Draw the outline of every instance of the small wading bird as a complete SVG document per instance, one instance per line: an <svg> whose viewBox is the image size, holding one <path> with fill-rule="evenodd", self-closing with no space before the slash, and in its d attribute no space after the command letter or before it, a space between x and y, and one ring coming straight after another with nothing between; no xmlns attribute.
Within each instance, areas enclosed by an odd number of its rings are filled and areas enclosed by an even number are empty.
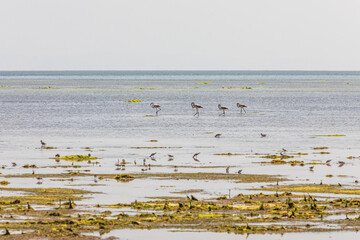
<svg viewBox="0 0 360 240"><path fill-rule="evenodd" d="M167 160L169 161L173 161L174 160L174 156L170 154L168 154L169 159Z"/></svg>
<svg viewBox="0 0 360 240"><path fill-rule="evenodd" d="M338 161L339 165L339 167L341 167L346 163L342 161Z"/></svg>
<svg viewBox="0 0 360 240"><path fill-rule="evenodd" d="M46 145L46 143L41 140L40 139L41 144L41 148L45 147Z"/></svg>
<svg viewBox="0 0 360 240"><path fill-rule="evenodd" d="M228 107L224 106L223 106L220 104L218 104L219 111L220 110L222 110L224 112L218 116L222 116L221 115L225 116L225 110L228 110Z"/></svg>
<svg viewBox="0 0 360 240"><path fill-rule="evenodd" d="M313 171L314 167L315 166L310 166L309 169L311 171Z"/></svg>
<svg viewBox="0 0 360 240"><path fill-rule="evenodd" d="M245 109L247 106L243 104L238 103L236 104L239 109L240 107L240 112L241 114L243 110L245 114L246 113Z"/></svg>
<svg viewBox="0 0 360 240"><path fill-rule="evenodd" d="M193 101L191 104L192 108L195 108L196 109L196 113L193 115L196 116L196 115L199 116L199 110L197 109L202 108L203 108L201 105L197 104L196 105Z"/></svg>
<svg viewBox="0 0 360 240"><path fill-rule="evenodd" d="M261 133L260 132L261 137L266 137L268 135Z"/></svg>
<svg viewBox="0 0 360 240"><path fill-rule="evenodd" d="M201 153L199 152L198 152L194 154L193 157L194 160L199 162L199 159L198 161L197 156Z"/></svg>
<svg viewBox="0 0 360 240"><path fill-rule="evenodd" d="M151 105L150 106L155 109L156 109L156 115L158 115L158 113L161 109L161 106L159 104L155 104L153 102L149 104Z"/></svg>
<svg viewBox="0 0 360 240"><path fill-rule="evenodd" d="M241 174L242 172L242 170L238 170L238 174Z"/></svg>
<svg viewBox="0 0 360 240"><path fill-rule="evenodd" d="M229 169L230 169L229 165L226 169L226 173L229 174Z"/></svg>
<svg viewBox="0 0 360 240"><path fill-rule="evenodd" d="M216 133L215 138L220 138L222 134L217 134Z"/></svg>
<svg viewBox="0 0 360 240"><path fill-rule="evenodd" d="M151 160L156 161L155 157L154 157L156 153L156 152L152 153L151 153L149 157Z"/></svg>

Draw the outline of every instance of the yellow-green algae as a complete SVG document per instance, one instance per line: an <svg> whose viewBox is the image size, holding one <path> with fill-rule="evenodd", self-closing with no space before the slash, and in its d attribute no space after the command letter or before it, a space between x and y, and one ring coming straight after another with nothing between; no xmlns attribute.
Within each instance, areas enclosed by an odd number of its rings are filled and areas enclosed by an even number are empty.
<svg viewBox="0 0 360 240"><path fill-rule="evenodd" d="M336 136L334 137L339 136L347 136L343 134L329 134L327 135L315 135L318 136Z"/></svg>
<svg viewBox="0 0 360 240"><path fill-rule="evenodd" d="M84 161L95 160L99 158L91 156L83 155L67 155L69 156L56 157L52 159L55 159L69 161L76 162L80 162Z"/></svg>
<svg viewBox="0 0 360 240"><path fill-rule="evenodd" d="M314 193L321 193L342 194L360 194L360 188L345 188L338 185L320 184L306 184L304 185L292 185L280 186L266 187L261 189L261 190L270 191L288 191L295 192Z"/></svg>
<svg viewBox="0 0 360 240"><path fill-rule="evenodd" d="M5 186L9 184L10 184L10 182L3 180L4 181L0 181L0 185Z"/></svg>
<svg viewBox="0 0 360 240"><path fill-rule="evenodd" d="M17 207L10 209L0 209L0 214L7 214L9 210L13 214L25 216L30 220L18 221L0 222L0 228L19 229L24 230L31 229L35 232L21 234L22 238L76 239L78 237L82 237L82 233L98 231L108 232L113 229L175 229L179 231L183 229L204 230L215 232L231 232L236 234L253 233L275 233L317 231L330 231L325 227L328 223L339 227L331 230L340 230L345 226L357 226L360 222L360 218L335 220L330 221L323 219L323 216L330 215L336 208L336 212L353 212L359 208L360 199L343 199L321 200L309 195L294 195L289 192L279 194L258 194L246 195L240 194L230 199L226 198L208 201L203 200L195 201L192 197L185 200L173 200L141 202L135 201L129 204L122 203L105 206L116 208L132 208L139 213L134 215L129 215L122 213L114 215L108 210L98 214L90 210L91 206L87 206L87 211L69 207L72 202L69 198L66 206L57 208L53 210L34 210L29 204L21 206L20 202L8 203ZM305 219L308 224L301 224ZM266 222L266 226L258 225ZM311 225L316 225L315 229Z"/></svg>
<svg viewBox="0 0 360 240"><path fill-rule="evenodd" d="M141 102L141 100L137 99L134 99L130 100L125 101L127 102Z"/></svg>
<svg viewBox="0 0 360 240"><path fill-rule="evenodd" d="M62 188L5 188L1 187L0 190L5 191L18 192L22 192L27 193L26 195L14 196L10 196L0 197L0 205L13 204L22 204L29 203L33 204L52 205L56 204L60 201L64 201L70 198L74 200L79 200L85 198L81 195L92 193L94 192L76 189Z"/></svg>

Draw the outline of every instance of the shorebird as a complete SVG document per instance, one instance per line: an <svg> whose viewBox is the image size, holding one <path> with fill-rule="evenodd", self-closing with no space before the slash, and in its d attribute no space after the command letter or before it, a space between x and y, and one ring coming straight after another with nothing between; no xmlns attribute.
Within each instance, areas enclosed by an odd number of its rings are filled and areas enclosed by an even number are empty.
<svg viewBox="0 0 360 240"><path fill-rule="evenodd" d="M119 158L115 164L115 166L120 167L121 165Z"/></svg>
<svg viewBox="0 0 360 240"><path fill-rule="evenodd" d="M310 166L309 169L311 171L313 171L314 167L315 166Z"/></svg>
<svg viewBox="0 0 360 240"><path fill-rule="evenodd" d="M228 175L230 167L228 166L226 169L226 172Z"/></svg>
<svg viewBox="0 0 360 240"><path fill-rule="evenodd" d="M247 106L243 104L238 103L236 104L239 109L240 107L240 112L241 114L243 110L246 114L245 108L247 107Z"/></svg>
<svg viewBox="0 0 360 240"><path fill-rule="evenodd" d="M89 152L88 157L91 157L91 154Z"/></svg>
<svg viewBox="0 0 360 240"><path fill-rule="evenodd" d="M60 157L60 154L56 154L55 157L58 158Z"/></svg>
<svg viewBox="0 0 360 240"><path fill-rule="evenodd" d="M196 110L196 114L195 112L194 116L198 115L199 117L199 110L197 109L202 108L203 108L201 105L197 104L196 105L193 101L191 104L192 108L195 108Z"/></svg>
<svg viewBox="0 0 360 240"><path fill-rule="evenodd" d="M46 146L46 143L41 140L40 139L41 145L42 148Z"/></svg>
<svg viewBox="0 0 360 240"><path fill-rule="evenodd" d="M158 115L158 113L161 109L161 106L159 104L155 104L153 102L149 104L151 105L150 106L155 109L156 109L156 115Z"/></svg>
<svg viewBox="0 0 360 240"><path fill-rule="evenodd" d="M193 159L196 159L197 157L200 153L201 152L198 152L193 155Z"/></svg>
<svg viewBox="0 0 360 240"><path fill-rule="evenodd" d="M14 162L12 162L12 166L14 167L18 165Z"/></svg>
<svg viewBox="0 0 360 240"><path fill-rule="evenodd" d="M225 116L225 110L228 110L228 107L224 106L223 106L220 104L218 104L219 111L220 110L222 110L224 112L218 116L222 115Z"/></svg>
<svg viewBox="0 0 360 240"><path fill-rule="evenodd" d="M242 170L238 170L238 172L236 173L241 174L242 172Z"/></svg>
<svg viewBox="0 0 360 240"><path fill-rule="evenodd" d="M220 138L222 134L217 134L216 133L215 138Z"/></svg>
<svg viewBox="0 0 360 240"><path fill-rule="evenodd" d="M168 154L169 159L167 160L169 161L173 161L174 160L174 156L170 154Z"/></svg>
<svg viewBox="0 0 360 240"><path fill-rule="evenodd" d="M341 167L346 163L342 161L338 161L339 165L339 167Z"/></svg>
<svg viewBox="0 0 360 240"><path fill-rule="evenodd" d="M151 160L156 161L155 157L154 157L156 153L156 152L152 153L151 153L149 157Z"/></svg>
<svg viewBox="0 0 360 240"><path fill-rule="evenodd" d="M177 172L178 171L177 166L174 166L174 172Z"/></svg>
<svg viewBox="0 0 360 240"><path fill-rule="evenodd" d="M261 133L260 132L261 137L266 137L268 135Z"/></svg>

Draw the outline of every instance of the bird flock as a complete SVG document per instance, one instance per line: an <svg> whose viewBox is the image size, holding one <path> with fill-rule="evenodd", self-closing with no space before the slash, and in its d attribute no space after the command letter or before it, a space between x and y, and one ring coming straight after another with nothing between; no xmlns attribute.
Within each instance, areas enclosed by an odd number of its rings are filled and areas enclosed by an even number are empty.
<svg viewBox="0 0 360 240"><path fill-rule="evenodd" d="M200 114L199 109L202 109L203 107L202 105L192 102L191 105L191 107L195 109L195 113L194 116L198 116L198 118ZM151 108L155 109L156 116L158 116L159 111L161 111L161 105L153 103L150 103ZM220 104L218 104L218 109L223 112L218 116L225 116L226 112L229 108ZM240 113L246 113L245 107L246 109L247 107L247 106L243 104L237 103L236 106L240 109Z"/></svg>

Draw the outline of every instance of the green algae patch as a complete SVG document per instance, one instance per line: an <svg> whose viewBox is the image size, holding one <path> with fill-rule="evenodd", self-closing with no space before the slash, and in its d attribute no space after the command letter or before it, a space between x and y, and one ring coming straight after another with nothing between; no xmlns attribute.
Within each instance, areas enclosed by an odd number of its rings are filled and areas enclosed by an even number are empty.
<svg viewBox="0 0 360 240"><path fill-rule="evenodd" d="M249 87L222 87L222 89L239 89L250 90L253 88Z"/></svg>
<svg viewBox="0 0 360 240"><path fill-rule="evenodd" d="M322 152L314 152L314 154L330 154L330 152L320 151Z"/></svg>
<svg viewBox="0 0 360 240"><path fill-rule="evenodd" d="M124 182L128 182L133 180L135 179L134 176L127 174L120 174L118 175L117 175L114 177L113 178L118 181Z"/></svg>
<svg viewBox="0 0 360 240"><path fill-rule="evenodd" d="M327 135L317 135L315 136L326 137L334 137L347 136L343 134L329 134Z"/></svg>
<svg viewBox="0 0 360 240"><path fill-rule="evenodd" d="M154 115L144 115L144 117L157 117Z"/></svg>
<svg viewBox="0 0 360 240"><path fill-rule="evenodd" d="M99 158L85 155L69 155L67 156L57 157L53 158L53 159L69 161L76 162L80 162L84 161L95 160Z"/></svg>
<svg viewBox="0 0 360 240"><path fill-rule="evenodd" d="M134 99L130 100L125 101L127 102L141 102L141 100L137 99Z"/></svg>
<svg viewBox="0 0 360 240"><path fill-rule="evenodd" d="M81 195L92 193L94 192L76 189L62 188L0 188L0 190L5 191L18 192L22 192L27 193L27 195L13 196L0 197L0 204L13 204L17 203L22 204L29 203L33 204L52 205L60 201L64 201L70 198L74 200L80 200L85 198Z"/></svg>
<svg viewBox="0 0 360 240"><path fill-rule="evenodd" d="M353 189L340 187L339 185L328 185L324 184L318 185L312 184L309 184L305 185L296 185L278 186L261 188L261 190L268 191L275 191L294 192L315 193L322 193L341 194L360 194L360 189Z"/></svg>
<svg viewBox="0 0 360 240"><path fill-rule="evenodd" d="M151 174L153 173L139 174L131 174L138 178L156 178L162 180L167 180L172 179L179 180L177 179L196 180L234 180L238 182L244 183L261 182L270 182L285 181L289 181L289 179L283 178L279 175L271 175L249 174L237 174L215 173L204 173L201 172L197 173L157 173Z"/></svg>
<svg viewBox="0 0 360 240"><path fill-rule="evenodd" d="M27 164L22 166L24 168L36 168L38 167L34 164L31 165Z"/></svg>
<svg viewBox="0 0 360 240"><path fill-rule="evenodd" d="M272 155L268 154L270 155L266 155L261 158L274 159L283 159L294 158L294 156L286 155L279 155L281 156L274 154L276 155Z"/></svg>
<svg viewBox="0 0 360 240"><path fill-rule="evenodd" d="M11 86L0 85L1 88L4 88L11 87Z"/></svg>
<svg viewBox="0 0 360 240"><path fill-rule="evenodd" d="M211 84L213 83L207 82L199 82L201 83L197 83L195 84L206 85Z"/></svg>
<svg viewBox="0 0 360 240"><path fill-rule="evenodd" d="M60 89L58 88L52 87L48 86L50 87L46 87L32 88L35 89L39 89L43 90L52 89Z"/></svg>
<svg viewBox="0 0 360 240"><path fill-rule="evenodd" d="M328 147L314 147L313 150L323 150L328 149Z"/></svg>
<svg viewBox="0 0 360 240"><path fill-rule="evenodd" d="M1 181L0 184L1 186L5 186L9 184L10 184L10 182L3 180L5 181Z"/></svg>

